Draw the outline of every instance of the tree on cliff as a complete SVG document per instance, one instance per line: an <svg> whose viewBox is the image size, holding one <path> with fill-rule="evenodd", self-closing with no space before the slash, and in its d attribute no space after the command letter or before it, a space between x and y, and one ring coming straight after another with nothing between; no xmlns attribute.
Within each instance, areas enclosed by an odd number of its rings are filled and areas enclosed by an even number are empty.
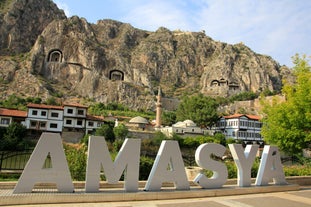
<svg viewBox="0 0 311 207"><path fill-rule="evenodd" d="M217 113L217 109L218 105L215 99L212 98L207 96L204 96L201 94L197 95L196 95L188 97L188 96L183 98L178 107L176 113L176 117L178 121L183 121L189 119L195 122L198 126L203 127L210 127L215 124L219 117Z"/></svg>
<svg viewBox="0 0 311 207"><path fill-rule="evenodd" d="M302 153L302 149L310 147L311 141L311 68L306 57L299 57L297 54L293 59L294 64L293 73L296 79L295 83L291 84L285 81L282 90L286 100L282 103L275 99L272 104L265 102L263 102L264 114L262 133L264 140L270 144L275 144L283 151L291 155Z"/></svg>

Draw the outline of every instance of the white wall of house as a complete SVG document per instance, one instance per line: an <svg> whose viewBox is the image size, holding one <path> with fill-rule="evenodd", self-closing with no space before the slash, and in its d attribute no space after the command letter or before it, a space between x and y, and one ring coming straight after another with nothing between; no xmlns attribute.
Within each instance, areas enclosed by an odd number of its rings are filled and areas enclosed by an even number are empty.
<svg viewBox="0 0 311 207"><path fill-rule="evenodd" d="M85 108L80 107L68 106L64 106L64 116L67 117L78 117L85 118L86 116L87 109Z"/></svg>
<svg viewBox="0 0 311 207"><path fill-rule="evenodd" d="M29 108L28 111L28 115L25 121L26 127L26 128L31 129L43 131L57 132L61 132L62 131L63 119L63 111L61 110L52 109L34 108Z"/></svg>
<svg viewBox="0 0 311 207"><path fill-rule="evenodd" d="M33 108L29 108L28 111L28 117L31 118L47 119L48 117L48 109Z"/></svg>
<svg viewBox="0 0 311 207"><path fill-rule="evenodd" d="M174 132L175 133L179 135L183 135L187 136L194 135L201 135L203 134L203 130L190 120L186 120L183 122L179 122L169 127L164 127L160 128L160 131L168 136L172 136Z"/></svg>
<svg viewBox="0 0 311 207"><path fill-rule="evenodd" d="M82 129L80 128L85 128L85 119L70 117L65 117L64 119L63 126L66 127L73 128L77 128Z"/></svg>
<svg viewBox="0 0 311 207"><path fill-rule="evenodd" d="M61 120L50 120L46 119L30 118L26 118L25 123L26 123L26 127L27 129L31 129L45 131L57 132L61 132L62 130L63 121Z"/></svg>
<svg viewBox="0 0 311 207"><path fill-rule="evenodd" d="M48 119L53 120L63 120L63 111L61 110L49 110Z"/></svg>
<svg viewBox="0 0 311 207"><path fill-rule="evenodd" d="M92 120L86 120L86 129L91 129L89 130L100 128L103 123L102 121Z"/></svg>
<svg viewBox="0 0 311 207"><path fill-rule="evenodd" d="M47 124L47 131L56 132L60 132L62 131L63 121L61 120L62 121L58 120L49 120Z"/></svg>

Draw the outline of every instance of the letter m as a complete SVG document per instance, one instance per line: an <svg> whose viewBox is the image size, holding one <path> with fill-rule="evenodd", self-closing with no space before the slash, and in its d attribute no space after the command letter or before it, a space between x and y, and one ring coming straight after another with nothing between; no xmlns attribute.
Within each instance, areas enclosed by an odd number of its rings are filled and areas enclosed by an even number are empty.
<svg viewBox="0 0 311 207"><path fill-rule="evenodd" d="M126 139L113 163L104 137L98 136L90 136L89 141L88 155L86 175L86 184L85 188L86 192L99 192L100 175L102 168L108 183L113 184L118 182L124 171L124 187L126 191L137 191L138 189L139 170L140 152L140 147L141 139Z"/></svg>

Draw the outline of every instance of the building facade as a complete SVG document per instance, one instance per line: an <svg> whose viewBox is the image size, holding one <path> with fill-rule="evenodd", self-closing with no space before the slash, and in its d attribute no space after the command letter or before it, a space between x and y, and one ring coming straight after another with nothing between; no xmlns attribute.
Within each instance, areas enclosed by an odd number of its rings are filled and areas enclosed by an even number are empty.
<svg viewBox="0 0 311 207"><path fill-rule="evenodd" d="M63 126L65 131L81 130L85 129L86 123L87 112L87 108L88 107L77 104L64 104L64 110L63 108L64 114L64 122Z"/></svg>
<svg viewBox="0 0 311 207"><path fill-rule="evenodd" d="M25 124L25 120L27 116L27 112L26 111L14 110L10 109L0 108L0 127L7 127L13 122L15 122Z"/></svg>
<svg viewBox="0 0 311 207"><path fill-rule="evenodd" d="M262 143L263 139L260 133L261 132L262 122L260 122L260 117L255 115L233 114L235 115L224 116L220 118L216 125L212 128L216 133L219 132L223 133L226 137L227 138L232 138L236 140L239 140L247 142L257 142Z"/></svg>
<svg viewBox="0 0 311 207"><path fill-rule="evenodd" d="M186 137L191 136L196 136L203 135L207 133L207 131L199 127L191 120L184 120L186 121L176 123L171 126L168 126L160 128L160 131L166 135L170 137L174 135L172 134L175 134Z"/></svg>
<svg viewBox="0 0 311 207"><path fill-rule="evenodd" d="M100 116L96 116L88 115L87 112L88 107L76 104L65 104L62 106L29 103L27 106L27 111L15 110L10 109L0 108L0 127L7 127L13 122L22 123L31 133L46 132L54 132L58 133L71 132L79 132L84 134L86 133L91 134L104 123L104 117Z"/></svg>
<svg viewBox="0 0 311 207"><path fill-rule="evenodd" d="M62 131L63 123L63 107L61 106L57 106L41 104L35 104L31 103L27 105L28 110L27 113L27 117L25 121L27 130L28 129L38 131L60 132Z"/></svg>

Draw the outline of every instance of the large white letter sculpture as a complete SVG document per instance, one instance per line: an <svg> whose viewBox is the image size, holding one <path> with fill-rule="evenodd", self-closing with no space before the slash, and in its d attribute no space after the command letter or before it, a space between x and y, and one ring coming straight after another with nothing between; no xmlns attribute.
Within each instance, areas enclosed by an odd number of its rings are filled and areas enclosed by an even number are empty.
<svg viewBox="0 0 311 207"><path fill-rule="evenodd" d="M255 185L260 185L258 186L264 185L268 185L269 181L273 180L275 185L276 184L287 184L283 170L282 166L279 152L277 147L268 145L264 147L264 148L259 168L257 176L255 183Z"/></svg>
<svg viewBox="0 0 311 207"><path fill-rule="evenodd" d="M89 139L88 157L87 164L86 179L86 183L85 188L86 192L98 192L99 190L100 174L102 167L108 183L112 184L118 182L123 172L125 171L124 176L125 184L124 182L124 187L126 191L137 191L138 189L139 170L140 152L140 147L141 139L126 139L121 148L114 162L111 159L109 151L104 137L98 136L91 136Z"/></svg>
<svg viewBox="0 0 311 207"><path fill-rule="evenodd" d="M212 159L211 156L213 154L219 157L222 157L226 150L227 149L223 146L219 144L210 143L204 144L203 144L198 147L195 154L195 159L197 164L201 167L205 169L208 169L213 171L213 175L211 178L207 178L203 173L198 174L194 180L194 182L198 184L203 188L220 188L227 181L228 173L226 165L224 163L218 162Z"/></svg>
<svg viewBox="0 0 311 207"><path fill-rule="evenodd" d="M33 187L37 183L56 183L59 192L73 193L74 189L63 148L61 137L59 134L53 133L42 133L42 134L29 160L26 165L24 170L13 192L14 193L27 193L32 192ZM51 168L42 168L49 153L50 155L52 166Z"/></svg>
<svg viewBox="0 0 311 207"><path fill-rule="evenodd" d="M170 182L174 182L176 190L186 190L190 189L189 183L187 178L181 153L178 143L178 141L169 141L165 140L167 141L162 141L161 145L147 181L145 188L145 190L150 191L157 191L161 190L162 183L166 181Z"/></svg>
<svg viewBox="0 0 311 207"><path fill-rule="evenodd" d="M258 150L259 146L257 145L247 145L245 149L245 152L241 144L229 144L229 147L234 160L236 165L238 169L238 186L243 187L247 187L251 185L251 169L253 164L256 157L256 154Z"/></svg>

